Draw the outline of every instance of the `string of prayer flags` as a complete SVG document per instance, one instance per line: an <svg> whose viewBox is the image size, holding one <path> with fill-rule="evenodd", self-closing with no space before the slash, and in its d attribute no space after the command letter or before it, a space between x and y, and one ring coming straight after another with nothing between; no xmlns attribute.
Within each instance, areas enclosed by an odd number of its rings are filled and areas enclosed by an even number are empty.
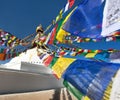
<svg viewBox="0 0 120 100"><path fill-rule="evenodd" d="M88 37L87 38L83 38L78 36L68 35L65 38L66 41L71 41L71 43L82 43L82 42L101 42L101 41L104 41L104 42L110 42L110 41L120 41L120 35L112 35L113 36L101 37L101 38L88 38ZM120 33L120 32L119 32ZM67 42L66 43L67 43Z"/></svg>
<svg viewBox="0 0 120 100"><path fill-rule="evenodd" d="M0 45L9 47L13 47L18 45L20 40L21 39L19 39L15 36L8 32L2 31L0 31L0 37L1 41L0 39Z"/></svg>

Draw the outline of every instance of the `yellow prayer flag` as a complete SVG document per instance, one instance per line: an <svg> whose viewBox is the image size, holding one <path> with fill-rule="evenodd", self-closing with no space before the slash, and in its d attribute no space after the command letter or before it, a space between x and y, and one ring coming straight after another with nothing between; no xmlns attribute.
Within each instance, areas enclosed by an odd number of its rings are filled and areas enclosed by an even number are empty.
<svg viewBox="0 0 120 100"><path fill-rule="evenodd" d="M94 58L97 53L96 52L94 53L89 53L84 57L89 58Z"/></svg>
<svg viewBox="0 0 120 100"><path fill-rule="evenodd" d="M87 42L90 41L90 38L85 38L86 43Z"/></svg>
<svg viewBox="0 0 120 100"><path fill-rule="evenodd" d="M58 77L58 78L62 78L61 77L63 73L71 63L75 61L77 59L69 58L60 57L57 61L53 66L52 69L56 74Z"/></svg>
<svg viewBox="0 0 120 100"><path fill-rule="evenodd" d="M12 42L12 40L8 40L8 44Z"/></svg>
<svg viewBox="0 0 120 100"><path fill-rule="evenodd" d="M56 18L56 22L60 20L62 18L63 10L64 9L60 10L59 14Z"/></svg>
<svg viewBox="0 0 120 100"><path fill-rule="evenodd" d="M87 96L85 96L83 100L89 100L91 99Z"/></svg>
<svg viewBox="0 0 120 100"><path fill-rule="evenodd" d="M60 42L64 43L65 37L67 35L71 34L63 30L62 28L60 28L60 30L58 31L56 38ZM63 24L61 25L61 27L64 25L64 24L68 19L70 16L76 8L71 11L66 17L65 20L63 21ZM59 18L59 16L58 17ZM61 12L61 11L60 11ZM60 13L61 14L61 13Z"/></svg>
<svg viewBox="0 0 120 100"><path fill-rule="evenodd" d="M65 37L65 36L69 34L69 33L65 31L61 28L57 34L56 39L60 42L64 43Z"/></svg>
<svg viewBox="0 0 120 100"><path fill-rule="evenodd" d="M100 50L96 50L93 52L98 53L100 52Z"/></svg>

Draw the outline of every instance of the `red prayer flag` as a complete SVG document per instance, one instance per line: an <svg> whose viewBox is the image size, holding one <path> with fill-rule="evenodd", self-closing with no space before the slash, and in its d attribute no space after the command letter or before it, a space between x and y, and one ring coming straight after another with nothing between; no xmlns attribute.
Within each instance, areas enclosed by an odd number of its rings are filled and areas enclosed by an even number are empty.
<svg viewBox="0 0 120 100"><path fill-rule="evenodd" d="M53 56L51 54L48 58L47 56L47 59L43 62L45 66L49 66L49 65L51 62L53 58Z"/></svg>
<svg viewBox="0 0 120 100"><path fill-rule="evenodd" d="M76 0L68 0L69 4L69 7L70 9L73 5L75 1Z"/></svg>
<svg viewBox="0 0 120 100"><path fill-rule="evenodd" d="M54 38L55 38L56 30L58 26L59 25L56 25L52 32L51 37L50 35L50 39L48 43L49 44L53 44Z"/></svg>

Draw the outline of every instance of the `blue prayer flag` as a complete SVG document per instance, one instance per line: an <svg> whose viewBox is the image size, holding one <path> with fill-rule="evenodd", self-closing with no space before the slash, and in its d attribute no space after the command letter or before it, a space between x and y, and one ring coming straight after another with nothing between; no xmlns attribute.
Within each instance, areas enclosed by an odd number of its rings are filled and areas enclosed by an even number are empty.
<svg viewBox="0 0 120 100"><path fill-rule="evenodd" d="M103 11L105 3L105 0L103 3L102 0L84 0L84 2L80 3L80 5L78 7L73 13L64 25L63 28L66 31L70 33L72 34L70 35L74 35L82 37L98 38L102 37L101 36L102 24L103 15Z"/></svg>
<svg viewBox="0 0 120 100"><path fill-rule="evenodd" d="M115 64L103 62L88 61L82 60L77 60L73 62L66 70L63 75L63 78L71 84L76 88L82 93L85 95L86 95L92 100L102 100L104 93L107 87L118 70L120 66L120 64Z"/></svg>

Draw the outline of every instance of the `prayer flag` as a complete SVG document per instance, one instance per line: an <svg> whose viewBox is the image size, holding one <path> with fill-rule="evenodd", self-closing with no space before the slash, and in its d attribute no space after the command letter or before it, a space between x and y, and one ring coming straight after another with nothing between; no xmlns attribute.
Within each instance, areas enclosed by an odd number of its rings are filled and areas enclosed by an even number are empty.
<svg viewBox="0 0 120 100"><path fill-rule="evenodd" d="M56 74L58 77L59 78L61 78L61 76L66 69L70 64L76 60L77 59L72 58L68 58L60 57L53 66L52 69Z"/></svg>
<svg viewBox="0 0 120 100"><path fill-rule="evenodd" d="M84 37L97 38L101 37L101 33L100 35L102 29L102 25L101 27L103 16L103 11L105 3L105 0L103 3L102 0L84 0L84 3L80 4L77 8L72 14L64 25L63 28L66 31L72 34L72 35L81 36L79 37ZM99 24L99 27L97 27L96 26L98 26ZM94 29L93 26L95 27Z"/></svg>

